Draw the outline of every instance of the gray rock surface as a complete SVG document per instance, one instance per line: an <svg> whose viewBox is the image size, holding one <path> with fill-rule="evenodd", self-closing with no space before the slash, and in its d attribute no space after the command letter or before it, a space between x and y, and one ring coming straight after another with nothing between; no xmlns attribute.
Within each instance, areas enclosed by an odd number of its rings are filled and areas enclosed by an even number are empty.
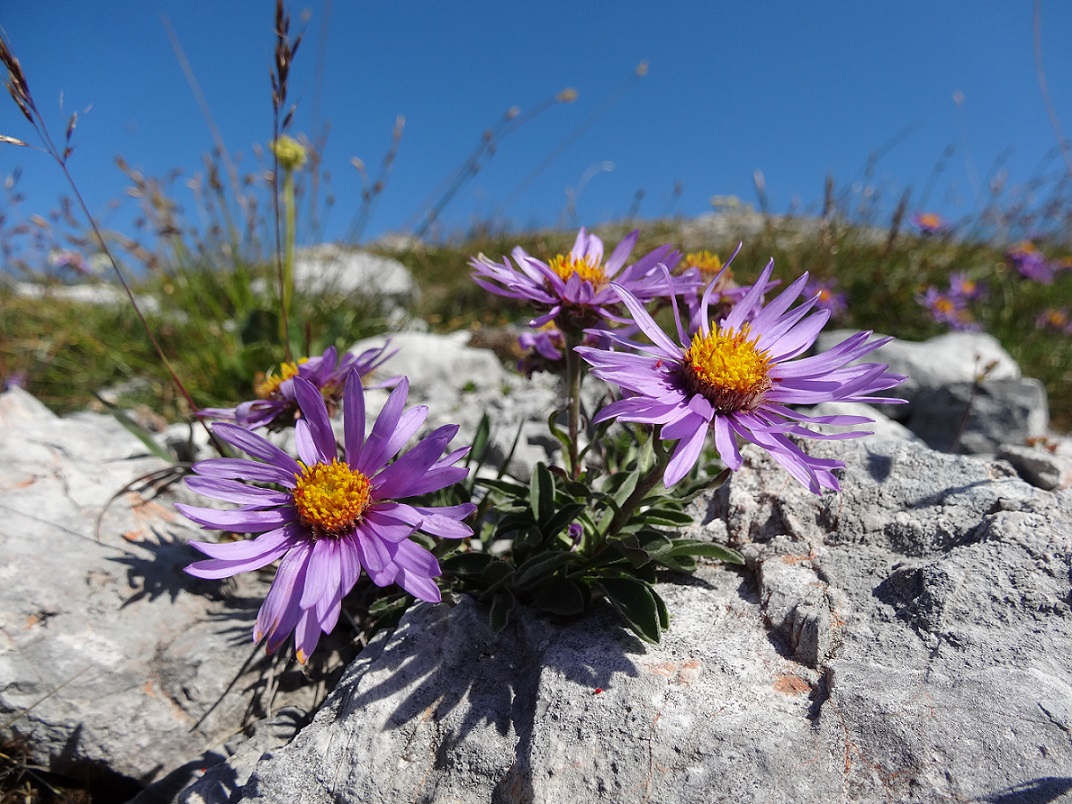
<svg viewBox="0 0 1072 804"><path fill-rule="evenodd" d="M410 303L418 297L418 289L409 270L396 259L334 245L326 244L299 250L295 256L294 274L295 286L310 292L333 292L370 295L398 303Z"/></svg>
<svg viewBox="0 0 1072 804"><path fill-rule="evenodd" d="M992 335L984 333L962 332L950 332L919 342L895 339L866 357L865 361L886 363L894 373L905 375L908 379L896 389L897 395L911 403L920 387L932 388L954 383L972 383L985 367L992 364L987 376L989 380L1019 379L1022 374L1017 363ZM815 347L818 352L829 349L856 331L853 330L830 330L819 334ZM905 417L909 408L898 408Z"/></svg>
<svg viewBox="0 0 1072 804"><path fill-rule="evenodd" d="M260 650L250 663L252 619L268 586L253 574L234 584L198 581L180 570L198 556L184 541L195 533L149 483L131 482L165 467L110 416L87 413L60 419L18 388L0 396L0 720L6 730L26 737L36 764L85 780L103 772L146 783L203 754L243 728L247 709L263 688L268 661ZM310 687L287 692L288 672L275 705L293 702L308 708L316 702Z"/></svg>
<svg viewBox="0 0 1072 804"><path fill-rule="evenodd" d="M1033 438L1045 435L1049 425L1048 402L1045 387L1039 380L1032 378L987 379L979 383L957 382L935 387L922 387L916 392L906 426L933 448L945 451L972 454L993 454L1004 444L1022 444Z"/></svg>
<svg viewBox="0 0 1072 804"><path fill-rule="evenodd" d="M485 613L466 598L453 607L415 606L394 632L382 635L355 661L312 723L288 746L267 753L247 782L240 800L254 802L518 801L697 802L1055 801L1072 799L1072 493L1039 491L1015 477L1008 464L938 453L910 440L872 439L816 446L816 451L846 460L842 493L813 496L798 486L758 448L745 448L746 464L724 487L697 501L694 534L734 544L747 555L746 569L706 566L692 579L669 575L659 587L674 618L660 646L644 646L616 627L607 611L562 626L522 612L499 637L488 633Z"/></svg>
<svg viewBox="0 0 1072 804"><path fill-rule="evenodd" d="M1049 423L1048 402L1043 384L1034 378L1022 378L1019 366L994 337L984 333L951 332L920 342L894 340L867 356L865 361L887 363L891 370L908 378L892 393L908 402L902 405L877 405L876 409L905 426L934 449L971 454L994 455L1004 444L1021 445L1029 439L1047 435ZM836 330L820 334L816 342L816 350L826 350L845 339L853 331Z"/></svg>
<svg viewBox="0 0 1072 804"><path fill-rule="evenodd" d="M1072 488L1072 438L1048 437L1034 440L1034 443L1021 445L1005 444L1000 447L997 453L998 458L1008 461L1022 478L1036 487L1048 490Z"/></svg>

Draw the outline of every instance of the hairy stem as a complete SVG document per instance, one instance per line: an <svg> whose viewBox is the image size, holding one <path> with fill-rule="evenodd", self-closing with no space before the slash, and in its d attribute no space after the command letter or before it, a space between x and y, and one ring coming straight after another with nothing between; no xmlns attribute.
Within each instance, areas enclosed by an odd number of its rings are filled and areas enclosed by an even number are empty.
<svg viewBox="0 0 1072 804"><path fill-rule="evenodd" d="M612 519L604 536L605 541L611 539L628 523L636 509L647 496L663 476L669 459L669 453L661 448L661 427L657 426L652 436L655 441L655 461L648 473L638 480L636 487Z"/></svg>
<svg viewBox="0 0 1072 804"><path fill-rule="evenodd" d="M580 344L580 336L567 330L563 332L566 367L567 399L568 433L569 437L569 471L572 478L577 479L580 473L579 449L581 390L583 374L582 360L573 348Z"/></svg>

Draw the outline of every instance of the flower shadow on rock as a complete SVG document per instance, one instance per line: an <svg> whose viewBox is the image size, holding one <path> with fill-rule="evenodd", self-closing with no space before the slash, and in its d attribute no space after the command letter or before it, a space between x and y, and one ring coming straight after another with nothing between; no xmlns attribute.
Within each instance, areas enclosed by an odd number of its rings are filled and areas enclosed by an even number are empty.
<svg viewBox="0 0 1072 804"><path fill-rule="evenodd" d="M409 611L393 634L368 648L347 671L339 689L350 689L336 711L336 722L376 718L385 714L384 731L411 729L417 734L430 721L437 724L436 767L447 767L451 753L484 725L492 726L501 738L514 733L517 759L500 784L508 784L513 792L531 790L531 775L528 766L540 687L547 673L556 674L576 685L578 695L591 695L595 689L612 687L615 676L635 677L640 673L630 654L643 654L644 644L617 626L612 611L598 611L578 622L560 626L519 609L501 633L492 634L485 609L470 598L462 597L454 607L419 605ZM401 699L389 712L377 705L387 700Z"/></svg>
<svg viewBox="0 0 1072 804"><path fill-rule="evenodd" d="M181 593L192 593L215 597L220 595L220 585L193 580L182 571L189 562L189 549L186 539L153 527L151 532L156 539L129 543L133 547L139 548L144 554L122 547L123 555L108 559L125 567L130 588L135 591L122 603L122 609L147 599L150 603L165 595L173 605ZM240 618L246 605L252 606L254 618L260 601L253 598L245 599L228 597L228 607L235 616ZM118 536L114 541L123 542Z"/></svg>
<svg viewBox="0 0 1072 804"><path fill-rule="evenodd" d="M1056 801L1072 790L1072 777L1042 777L1001 790L979 799L990 804L1026 804L1030 802L1049 802Z"/></svg>

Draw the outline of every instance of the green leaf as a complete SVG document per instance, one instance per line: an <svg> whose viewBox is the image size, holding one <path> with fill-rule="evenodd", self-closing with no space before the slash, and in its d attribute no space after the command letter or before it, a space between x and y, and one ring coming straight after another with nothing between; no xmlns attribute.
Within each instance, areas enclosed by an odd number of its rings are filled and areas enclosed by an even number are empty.
<svg viewBox="0 0 1072 804"><path fill-rule="evenodd" d="M532 474L529 490L529 504L536 521L542 525L552 517L555 511L555 486L553 476L545 464L541 463L536 464Z"/></svg>
<svg viewBox="0 0 1072 804"><path fill-rule="evenodd" d="M543 533L536 525L530 525L529 527L518 532L513 541L513 550L515 558L519 558L518 554L539 549L546 541Z"/></svg>
<svg viewBox="0 0 1072 804"><path fill-rule="evenodd" d="M563 579L556 579L536 590L534 604L539 610L552 614L568 617L578 616L586 610L590 600L587 588L574 581Z"/></svg>
<svg viewBox="0 0 1072 804"><path fill-rule="evenodd" d="M697 567L697 563L694 557L685 555L679 556L664 556L654 559L660 566L676 571L687 573L691 573L695 571Z"/></svg>
<svg viewBox="0 0 1072 804"><path fill-rule="evenodd" d="M587 506L583 503L569 503L560 507L548 521L543 525L542 530L546 536L551 537L556 535L574 521Z"/></svg>
<svg viewBox="0 0 1072 804"><path fill-rule="evenodd" d="M665 602L654 588L648 587L654 599L656 606L660 625L662 630L668 629L670 624L670 616L668 608Z"/></svg>
<svg viewBox="0 0 1072 804"><path fill-rule="evenodd" d="M630 578L600 578L598 584L608 601L622 618L630 629L646 642L659 643L664 618L665 604L660 608L661 601L648 583Z"/></svg>
<svg viewBox="0 0 1072 804"><path fill-rule="evenodd" d="M672 546L661 551L652 553L653 559L660 560L666 556L700 556L713 558L735 564L743 564L744 560L740 553L717 543L699 540L687 539L672 540Z"/></svg>
<svg viewBox="0 0 1072 804"><path fill-rule="evenodd" d="M508 622L509 615L516 601L514 597L510 592L502 591L495 594L490 607L490 626L493 633L498 634L504 630Z"/></svg>
<svg viewBox="0 0 1072 804"><path fill-rule="evenodd" d="M500 479L486 478L482 477L475 481L476 485L480 485L500 492L512 498L524 498L527 492L526 486L515 482Z"/></svg>
<svg viewBox="0 0 1072 804"><path fill-rule="evenodd" d="M491 425L489 415L485 412L482 416L478 425L473 441L471 449L466 460L466 467L475 463L482 466L489 443Z"/></svg>
<svg viewBox="0 0 1072 804"><path fill-rule="evenodd" d="M649 508L633 516L634 520L643 522L652 525L659 525L675 527L686 526L693 523L693 517L685 512L666 508Z"/></svg>
<svg viewBox="0 0 1072 804"><path fill-rule="evenodd" d="M513 569L510 564L505 561L497 559L488 565L483 572L480 579L480 584L486 588L501 583L513 573Z"/></svg>
<svg viewBox="0 0 1072 804"><path fill-rule="evenodd" d="M378 618L405 608L409 605L410 599L408 595L398 595L400 596L381 597L377 598L370 604L368 609L369 615Z"/></svg>
<svg viewBox="0 0 1072 804"><path fill-rule="evenodd" d="M491 555L481 552L469 552L454 554L440 563L444 573L462 576L479 576L486 571L495 558Z"/></svg>
<svg viewBox="0 0 1072 804"><path fill-rule="evenodd" d="M548 419L548 428L553 437L557 439L562 446L564 456L568 456L570 452L570 440L566 431L559 427L555 421L559 416L561 409L551 413Z"/></svg>
<svg viewBox="0 0 1072 804"><path fill-rule="evenodd" d="M153 439L149 431L135 421L121 408L104 399L100 394L94 393L97 399L119 423L140 441L151 454L170 464L175 464L175 457Z"/></svg>
<svg viewBox="0 0 1072 804"><path fill-rule="evenodd" d="M543 581L550 578L556 571L567 564L575 555L567 552L544 552L536 555L521 564L516 570L514 584L518 589L531 588L539 585Z"/></svg>

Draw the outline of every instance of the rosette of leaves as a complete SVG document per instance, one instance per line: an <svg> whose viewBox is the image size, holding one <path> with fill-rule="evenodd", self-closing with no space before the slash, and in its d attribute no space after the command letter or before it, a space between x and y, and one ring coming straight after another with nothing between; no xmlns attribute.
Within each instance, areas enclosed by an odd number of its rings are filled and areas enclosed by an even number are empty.
<svg viewBox="0 0 1072 804"><path fill-rule="evenodd" d="M486 489L470 550L448 555L441 561L445 579L453 591L470 593L489 605L493 631L504 629L513 608L520 603L552 616L570 619L582 615L601 599L612 606L626 626L644 641L657 642L669 623L668 608L654 587L660 571L693 572L700 557L741 565L743 558L722 544L680 536L680 529L693 523L686 506L698 493L720 483L724 477L706 462L670 491L660 482L638 496L637 487L665 462L661 442L649 433L621 430L611 438L604 427L590 443L599 445L601 468L585 470L575 481L561 468L537 463L527 485L504 476L467 481ZM473 451L481 455L483 444L479 432Z"/></svg>

